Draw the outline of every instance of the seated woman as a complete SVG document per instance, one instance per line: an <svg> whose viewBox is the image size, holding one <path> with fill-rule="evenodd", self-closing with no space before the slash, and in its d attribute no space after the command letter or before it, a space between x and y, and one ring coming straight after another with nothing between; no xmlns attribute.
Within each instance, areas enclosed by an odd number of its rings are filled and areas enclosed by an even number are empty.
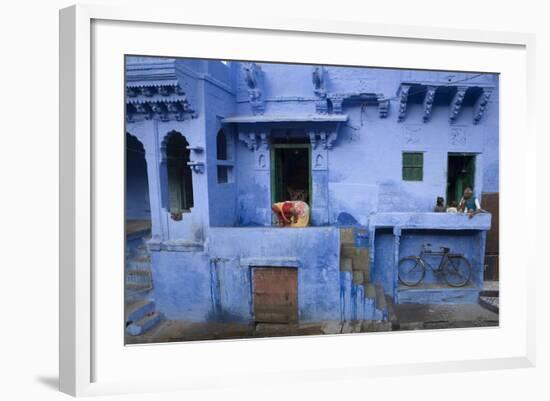
<svg viewBox="0 0 550 401"><path fill-rule="evenodd" d="M470 219L477 214L487 212L481 208L479 201L473 193L471 188L467 187L464 191L463 196L459 204L458 209L460 212L469 214L468 215Z"/></svg>
<svg viewBox="0 0 550 401"><path fill-rule="evenodd" d="M304 201L286 201L272 204L272 210L276 215L278 219L278 226L299 227L304 227L308 226L309 220L309 206Z"/></svg>

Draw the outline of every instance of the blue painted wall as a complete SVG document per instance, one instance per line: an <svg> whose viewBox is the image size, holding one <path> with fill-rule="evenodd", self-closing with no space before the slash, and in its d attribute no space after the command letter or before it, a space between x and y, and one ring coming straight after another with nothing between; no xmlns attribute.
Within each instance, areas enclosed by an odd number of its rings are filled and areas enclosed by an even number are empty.
<svg viewBox="0 0 550 401"><path fill-rule="evenodd" d="M431 217L399 233L399 254L395 252L396 228L401 229L400 216L395 224L377 225L382 214L401 213L409 217L431 212L437 196L446 196L448 153L465 153L476 155L475 193L498 192L498 75L324 66L322 89L315 88L312 79L312 66L262 63L255 64L206 60L128 57L126 63L128 95L127 100L127 131L139 139L144 146L149 191L146 196L138 187L128 193L128 210L138 210L145 199L149 201L152 226L154 297L160 310L170 318L193 320L215 319L247 322L252 319L251 304L250 259L285 264L284 258L297 261L299 289L299 314L302 321L351 318L359 306L343 305L353 288L346 274L339 272L339 234L334 227L340 213L348 213L371 234L371 281L382 284L389 295L394 291L393 270L397 256L416 252L423 241L449 246L468 255L477 267L473 282L479 288L482 282L482 258L489 221L474 227L457 220L435 226ZM317 227L298 230L271 228L271 143L286 136L312 144L312 224ZM165 203L166 182L163 160L165 138L172 130L184 135L191 148L194 207L178 221L171 218ZM454 122L449 121L453 99L444 89L436 94L428 120L422 94L415 92L417 85L447 87L470 86ZM424 152L424 180L416 182L402 180L402 152ZM228 138L228 161L218 161L216 155L216 136L222 129ZM477 125L473 118L478 109L476 91L491 88L492 94ZM218 166L231 169L228 183L218 183ZM413 85L403 114L403 85ZM137 175L135 166L129 163L130 176ZM247 79L247 68L255 72L252 81ZM385 101L388 106L386 113L381 109ZM339 110L338 98L344 99Z"/></svg>

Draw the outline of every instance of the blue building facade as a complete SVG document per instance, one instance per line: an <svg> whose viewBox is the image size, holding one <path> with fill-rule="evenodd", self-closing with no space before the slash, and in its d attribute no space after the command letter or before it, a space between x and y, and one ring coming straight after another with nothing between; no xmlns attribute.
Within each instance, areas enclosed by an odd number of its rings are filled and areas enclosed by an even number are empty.
<svg viewBox="0 0 550 401"><path fill-rule="evenodd" d="M293 312L284 315L300 322L337 321L385 321L388 303L475 303L482 286L487 231L492 227L490 212L470 218L464 214L432 213L437 197L458 201L467 185L479 199L499 191L498 128L498 75L371 68L136 57L126 57L127 221L151 222L138 236L145 237L146 252L129 249L127 254L148 259L152 283L143 292L160 317L193 321L259 322L267 307L277 304L277 278L273 278L273 292L264 297L259 277L269 270L288 274L281 282ZM403 256L416 255L424 243L447 247L466 256L472 265L472 276L467 286L455 289L441 284L441 278L429 272L421 286L404 288L397 279L397 263ZM307 201L311 211L309 228L276 228L270 205L293 197ZM279 313L272 308L266 320Z"/></svg>

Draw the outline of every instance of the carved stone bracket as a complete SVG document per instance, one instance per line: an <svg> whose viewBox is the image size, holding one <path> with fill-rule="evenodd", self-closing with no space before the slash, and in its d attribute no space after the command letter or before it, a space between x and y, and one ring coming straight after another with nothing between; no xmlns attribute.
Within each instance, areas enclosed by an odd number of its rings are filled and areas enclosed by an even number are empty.
<svg viewBox="0 0 550 401"><path fill-rule="evenodd" d="M320 148L329 150L332 149L334 141L337 139L337 135L336 131L334 131L327 133L323 131L317 132L312 131L308 135L313 148L314 149Z"/></svg>
<svg viewBox="0 0 550 401"><path fill-rule="evenodd" d="M468 87L457 87L457 91L454 96L451 102L450 107L450 113L449 120L450 124L455 122L462 107L467 88Z"/></svg>
<svg viewBox="0 0 550 401"><path fill-rule="evenodd" d="M478 124L483 116L486 110L492 91L491 89L483 89L481 93L474 106L474 110L473 123Z"/></svg>
<svg viewBox="0 0 550 401"><path fill-rule="evenodd" d="M328 152L329 146L332 147L332 142L329 143L330 134L328 135L324 132L311 131L308 133L312 149L311 155L312 159L311 166L312 170L327 170L328 166Z"/></svg>
<svg viewBox="0 0 550 401"><path fill-rule="evenodd" d="M330 100L332 104L332 109L333 113L340 114L343 112L342 105L345 97L341 95L330 95Z"/></svg>
<svg viewBox="0 0 550 401"><path fill-rule="evenodd" d="M257 133L255 132L248 133L244 132L239 132L239 140L243 141L247 146L250 150L254 152L255 168L257 170L270 170L270 144L268 135L264 132Z"/></svg>
<svg viewBox="0 0 550 401"><path fill-rule="evenodd" d="M248 63L243 66L244 75L244 79L248 89L249 97L252 110L253 114L263 114L264 110L264 102L262 99L262 72L260 67L255 63Z"/></svg>
<svg viewBox="0 0 550 401"><path fill-rule="evenodd" d="M389 108L390 103L389 100L384 98L384 95L380 94L377 97L378 105L379 117L381 118L385 118L388 116Z"/></svg>
<svg viewBox="0 0 550 401"><path fill-rule="evenodd" d="M407 105L409 93L411 86L409 85L401 85L400 88L399 103L398 118L398 122L402 122L405 120L407 108Z"/></svg>
<svg viewBox="0 0 550 401"><path fill-rule="evenodd" d="M428 122L429 119L432 111L434 99L435 97L436 87L434 86L429 86L426 88L426 92L423 104L423 121L424 123Z"/></svg>
<svg viewBox="0 0 550 401"><path fill-rule="evenodd" d="M249 133L243 132L239 132L238 136L239 140L245 143L249 149L253 151L260 149L266 150L266 151L270 149L270 145L267 133L264 132L260 133L255 133L253 132Z"/></svg>
<svg viewBox="0 0 550 401"><path fill-rule="evenodd" d="M318 113L325 114L328 112L327 95L325 84L325 70L323 66L314 66L312 70L312 80L314 88L313 91L317 98L315 102L316 112Z"/></svg>

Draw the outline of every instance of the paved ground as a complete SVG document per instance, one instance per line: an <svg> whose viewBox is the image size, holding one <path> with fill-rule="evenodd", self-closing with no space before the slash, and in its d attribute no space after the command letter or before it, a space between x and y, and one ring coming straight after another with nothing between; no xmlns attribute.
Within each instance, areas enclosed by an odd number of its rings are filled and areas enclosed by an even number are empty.
<svg viewBox="0 0 550 401"><path fill-rule="evenodd" d="M397 321L394 325L393 330L441 329L449 328L498 326L499 322L499 315L496 313L476 304L456 305L406 305L395 305L394 309Z"/></svg>
<svg viewBox="0 0 550 401"><path fill-rule="evenodd" d="M394 305L394 318L391 325L387 322L376 322L366 325L359 322L347 322L343 324L333 321L296 325L259 324L255 327L242 324L218 323L195 323L169 320L163 322L144 335L126 338L127 344L155 343L166 342L208 340L267 337L313 335L384 331L435 329L498 326L499 322L498 314L479 305L473 304L466 305Z"/></svg>

